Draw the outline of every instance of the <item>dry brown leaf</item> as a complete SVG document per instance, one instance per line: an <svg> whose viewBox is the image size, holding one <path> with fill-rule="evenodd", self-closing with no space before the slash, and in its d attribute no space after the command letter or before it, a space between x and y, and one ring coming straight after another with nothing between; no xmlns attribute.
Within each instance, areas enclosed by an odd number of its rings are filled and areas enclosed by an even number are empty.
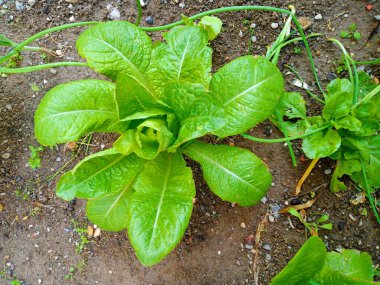
<svg viewBox="0 0 380 285"><path fill-rule="evenodd" d="M279 211L279 213L284 214L284 213L288 213L289 209L292 208L293 208L298 211L298 210L307 209L305 208L310 208L314 203L316 199L312 200L310 200L307 202L302 204L290 206L286 207Z"/></svg>

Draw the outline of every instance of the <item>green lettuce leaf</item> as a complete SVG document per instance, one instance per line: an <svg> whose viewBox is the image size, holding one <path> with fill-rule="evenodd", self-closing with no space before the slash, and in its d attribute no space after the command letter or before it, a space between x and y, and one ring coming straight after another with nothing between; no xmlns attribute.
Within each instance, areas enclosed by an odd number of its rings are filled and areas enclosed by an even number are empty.
<svg viewBox="0 0 380 285"><path fill-rule="evenodd" d="M179 26L172 29L165 37L167 43L163 43L159 44L153 49L152 58L147 74L152 83L156 88L160 96L164 96L164 88L167 83L174 82L182 82L197 83L202 85L207 88L211 79L212 53L212 49L208 46L208 36L206 31L196 26Z"/></svg>
<svg viewBox="0 0 380 285"><path fill-rule="evenodd" d="M279 102L276 108L281 116L283 117L287 117L290 119L298 118L303 119L307 121L306 110L306 103L304 99L300 93L296 92L284 92L281 97Z"/></svg>
<svg viewBox="0 0 380 285"><path fill-rule="evenodd" d="M212 191L222 199L229 202L235 202L243 206L249 206L257 204L266 193L270 187L272 181L272 177L266 165L254 154L248 150L222 145L211 145L200 142L194 142L185 148L183 151L187 156L201 164L205 180Z"/></svg>
<svg viewBox="0 0 380 285"><path fill-rule="evenodd" d="M134 249L139 260L145 265L152 265L158 262L171 252L172 249L178 244L184 233L188 225L193 205L193 199L195 195L195 187L191 169L187 167L182 155L178 153L176 154L162 153L154 160L147 163L135 182L134 187L135 191L130 197L127 211L128 213L128 231L129 239Z"/></svg>
<svg viewBox="0 0 380 285"><path fill-rule="evenodd" d="M324 244L322 240L318 237L310 237L282 271L271 280L270 285L283 285L287 284L292 285L299 285L308 284L307 282L316 274L323 268L326 256L326 249Z"/></svg>
<svg viewBox="0 0 380 285"><path fill-rule="evenodd" d="M318 132L311 135L303 139L302 148L307 157L311 159L320 158L329 156L338 150L341 144L341 138L337 132L329 128ZM313 126L306 131L311 130L317 126Z"/></svg>
<svg viewBox="0 0 380 285"><path fill-rule="evenodd" d="M221 31L222 26L222 22L218 17L212 16L204 16L200 21L198 24L198 25L208 32L208 37L210 41L216 38Z"/></svg>
<svg viewBox="0 0 380 285"><path fill-rule="evenodd" d="M65 200L70 201L75 197L82 198L95 198L122 191L135 177L141 170L144 164L144 160L133 154L127 156L114 152L116 151L112 149L100 152L86 158L81 162L72 170L61 176L56 187L57 196Z"/></svg>
<svg viewBox="0 0 380 285"><path fill-rule="evenodd" d="M352 160L341 159L337 161L335 169L330 182L329 188L331 192L338 192L344 190L348 189L347 188L344 183L339 180L341 178L345 175L351 176L356 172L360 172L361 168L360 161L358 160L350 159Z"/></svg>
<svg viewBox="0 0 380 285"><path fill-rule="evenodd" d="M360 252L356 250L348 250L344 249L341 253L334 252L330 252L327 254L324 266L320 272L313 278L318 284L325 285L365 285L376 284L373 282L374 272L372 266L372 261L370 255L364 252Z"/></svg>
<svg viewBox="0 0 380 285"><path fill-rule="evenodd" d="M326 101L323 109L322 114L326 121L333 119L338 119L348 115L351 109L353 100L353 91L351 82L347 79L340 79L338 78L329 83L327 87L327 93L325 96Z"/></svg>
<svg viewBox="0 0 380 285"><path fill-rule="evenodd" d="M225 127L213 133L219 136L224 137L243 133L271 116L275 110L277 104L284 90L284 81L280 72L276 66L264 57L243 56L234 60L222 67L219 71L214 74L210 84L210 89L220 100L225 110L225 116L227 123Z"/></svg>
<svg viewBox="0 0 380 285"><path fill-rule="evenodd" d="M200 85L185 83L175 83L167 85L166 91L166 102L174 112L178 118L181 125L177 139L172 148L174 149L181 144L192 139L200 137L220 129L226 124L221 104L217 99L212 92L206 90Z"/></svg>
<svg viewBox="0 0 380 285"><path fill-rule="evenodd" d="M98 72L107 76L115 80L120 72L125 72L139 78L149 65L152 49L151 39L141 30L133 24L125 21L117 21L111 22L101 23L85 30L79 37L76 44L79 55L86 59L89 66Z"/></svg>
<svg viewBox="0 0 380 285"><path fill-rule="evenodd" d="M128 184L126 185L124 189L120 192L108 195L93 199L89 199L86 204L86 212L87 216L91 222L97 225L102 229L109 231L116 232L123 230L127 228L127 208L129 201L130 196L133 192L131 187L133 180Z"/></svg>
<svg viewBox="0 0 380 285"><path fill-rule="evenodd" d="M350 131L359 131L362 126L362 122L349 113L348 115L342 118L335 121L334 122L334 126L336 129L340 129L341 128L346 129Z"/></svg>
<svg viewBox="0 0 380 285"><path fill-rule="evenodd" d="M156 101L157 97L154 91L143 77L137 78L132 75L125 73L120 73L117 79L115 96L118 109L119 118L124 121L126 120L143 119L154 116L163 115L166 113L163 106Z"/></svg>
<svg viewBox="0 0 380 285"><path fill-rule="evenodd" d="M113 83L100 80L81 80L58 85L46 93L39 105L34 115L35 125L35 134L38 141L43 145L53 145L71 141L75 141L82 137L85 133L94 131L113 132L121 132L127 128L127 124L122 125L119 121L116 105L114 99L114 93L115 87Z"/></svg>

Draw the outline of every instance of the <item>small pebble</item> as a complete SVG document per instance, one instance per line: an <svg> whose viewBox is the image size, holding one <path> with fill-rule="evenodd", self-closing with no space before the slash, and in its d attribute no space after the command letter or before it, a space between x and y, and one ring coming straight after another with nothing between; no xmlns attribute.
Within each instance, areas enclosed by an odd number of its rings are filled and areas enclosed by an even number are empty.
<svg viewBox="0 0 380 285"><path fill-rule="evenodd" d="M9 159L11 155L9 154L11 153L4 153L2 156L2 158L7 159Z"/></svg>
<svg viewBox="0 0 380 285"><path fill-rule="evenodd" d="M298 198L294 198L290 200L290 205L298 205L302 203L302 200Z"/></svg>
<svg viewBox="0 0 380 285"><path fill-rule="evenodd" d="M253 23L249 26L253 29L256 28L256 24L254 23Z"/></svg>
<svg viewBox="0 0 380 285"><path fill-rule="evenodd" d="M181 2L179 5L180 8L183 9L184 9L186 5L184 4L186 3Z"/></svg>
<svg viewBox="0 0 380 285"><path fill-rule="evenodd" d="M99 227L95 229L93 236L95 238L99 237L101 234L101 230Z"/></svg>
<svg viewBox="0 0 380 285"><path fill-rule="evenodd" d="M267 203L268 199L265 195L261 200L262 203L265 204Z"/></svg>
<svg viewBox="0 0 380 285"><path fill-rule="evenodd" d="M264 249L270 251L271 250L271 246L269 244L265 244L261 247Z"/></svg>
<svg viewBox="0 0 380 285"><path fill-rule="evenodd" d="M219 254L217 255L221 255L221 251L216 252Z"/></svg>
<svg viewBox="0 0 380 285"><path fill-rule="evenodd" d="M271 215L269 215L268 218L269 222L273 223L274 221L275 223L275 218Z"/></svg>
<svg viewBox="0 0 380 285"><path fill-rule="evenodd" d="M255 241L255 236L251 234L245 238L245 240L246 244L251 245L253 245Z"/></svg>
<svg viewBox="0 0 380 285"><path fill-rule="evenodd" d="M114 7L108 15L108 18L112 20L120 20L121 16L121 14L118 8L115 7L115 9Z"/></svg>
<svg viewBox="0 0 380 285"><path fill-rule="evenodd" d="M253 249L253 245L251 244L245 244L245 248L250 250Z"/></svg>
<svg viewBox="0 0 380 285"><path fill-rule="evenodd" d="M346 223L342 221L338 223L338 228L340 231L344 230L345 224Z"/></svg>
<svg viewBox="0 0 380 285"><path fill-rule="evenodd" d="M320 14L318 14L313 18L316 20L322 20L323 18L324 17Z"/></svg>
<svg viewBox="0 0 380 285"><path fill-rule="evenodd" d="M49 73L56 74L57 72L57 70L52 68L48 70L51 72Z"/></svg>
<svg viewBox="0 0 380 285"><path fill-rule="evenodd" d="M152 25L154 22L154 20L152 16L149 16L145 18L145 22L150 25Z"/></svg>
<svg viewBox="0 0 380 285"><path fill-rule="evenodd" d="M257 42L257 37L256 36L252 36L251 39L252 42Z"/></svg>
<svg viewBox="0 0 380 285"><path fill-rule="evenodd" d="M241 31L239 31L239 37L243 37L243 32Z"/></svg>
<svg viewBox="0 0 380 285"><path fill-rule="evenodd" d="M270 254L266 254L265 256L265 260L268 261L272 260L271 259L271 255Z"/></svg>
<svg viewBox="0 0 380 285"><path fill-rule="evenodd" d="M40 279L38 279L38 284L42 284L42 280Z"/></svg>
<svg viewBox="0 0 380 285"><path fill-rule="evenodd" d="M75 21L75 17L73 16L72 15L69 19L70 22L74 22Z"/></svg>
<svg viewBox="0 0 380 285"><path fill-rule="evenodd" d="M58 156L56 159L57 162L60 162L61 160L60 156L59 158Z"/></svg>
<svg viewBox="0 0 380 285"><path fill-rule="evenodd" d="M246 226L244 222L243 221L240 225L241 228L246 228Z"/></svg>
<svg viewBox="0 0 380 285"><path fill-rule="evenodd" d="M36 4L36 0L28 0L28 4L32 7Z"/></svg>
<svg viewBox="0 0 380 285"><path fill-rule="evenodd" d="M327 169L323 172L327 175L331 174L332 170L331 169Z"/></svg>
<svg viewBox="0 0 380 285"><path fill-rule="evenodd" d="M331 81L337 78L337 75L335 73L331 73L331 72L326 75L327 80Z"/></svg>
<svg viewBox="0 0 380 285"><path fill-rule="evenodd" d="M271 28L274 29L278 28L279 24L277 23L271 23Z"/></svg>
<svg viewBox="0 0 380 285"><path fill-rule="evenodd" d="M17 1L15 2L16 10L19 11L23 11L25 8L24 3Z"/></svg>

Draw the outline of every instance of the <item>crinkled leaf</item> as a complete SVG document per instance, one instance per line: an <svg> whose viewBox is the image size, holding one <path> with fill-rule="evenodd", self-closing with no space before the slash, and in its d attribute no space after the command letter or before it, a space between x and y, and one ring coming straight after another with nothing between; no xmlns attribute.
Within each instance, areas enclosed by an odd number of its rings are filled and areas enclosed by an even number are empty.
<svg viewBox="0 0 380 285"><path fill-rule="evenodd" d="M174 139L173 135L168 128L164 119L149 119L140 124L136 129L131 129L123 134L115 141L114 146L117 151L125 155L134 152L139 156L145 159L151 160L173 143Z"/></svg>
<svg viewBox="0 0 380 285"><path fill-rule="evenodd" d="M371 78L366 72L360 71L362 72L358 72L359 82L359 98L363 98L364 97L374 89L377 87L377 86Z"/></svg>
<svg viewBox="0 0 380 285"><path fill-rule="evenodd" d="M305 138L304 139L302 145L303 150L308 158L312 159L326 157L337 151L341 144L341 138L337 132L329 128L318 132L311 135ZM314 128L312 127L307 130L311 130Z"/></svg>
<svg viewBox="0 0 380 285"><path fill-rule="evenodd" d="M200 21L198 25L207 31L208 35L208 37L210 41L216 38L220 32L222 27L222 22L218 17L212 16L204 16Z"/></svg>
<svg viewBox="0 0 380 285"><path fill-rule="evenodd" d="M344 183L339 180L344 175L352 176L354 172L360 172L361 168L360 163L358 160L350 159L352 160L341 159L339 160L338 160L333 174L330 183L329 187L331 192L338 192L344 190L347 188Z"/></svg>
<svg viewBox="0 0 380 285"><path fill-rule="evenodd" d="M102 229L115 232L123 230L127 228L127 209L129 198L132 193L131 185L132 181L126 185L124 189L120 192L108 195L93 199L89 199L86 204L86 214L90 221L98 226Z"/></svg>
<svg viewBox="0 0 380 285"><path fill-rule="evenodd" d="M131 195L128 207L128 231L129 239L140 261L145 265L152 265L158 262L171 252L172 249L178 244L186 229L189 221L193 205L193 199L195 195L195 187L191 169L187 167L182 155L178 153L176 154L162 153L154 160L147 163L138 177L134 186L135 192Z"/></svg>
<svg viewBox="0 0 380 285"><path fill-rule="evenodd" d="M308 239L297 253L291 260L283 270L271 280L270 285L283 285L287 284L298 285L306 284L313 276L321 270L324 264L326 256L326 250L325 246L323 242L319 237L313 236Z"/></svg>
<svg viewBox="0 0 380 285"><path fill-rule="evenodd" d="M326 257L325 263L321 271L312 279L319 283L317 284L330 285L363 285L376 284L373 281L374 274L371 257L368 253L344 249L341 253L333 252L329 252Z"/></svg>
<svg viewBox="0 0 380 285"><path fill-rule="evenodd" d="M362 146L361 153L367 163L365 163L366 174L370 187L376 189L380 187L380 135L377 136L365 138L366 144L363 143ZM363 178L361 173L356 173L353 177L354 180L364 186ZM365 159L365 155L368 155L368 160Z"/></svg>
<svg viewBox="0 0 380 285"><path fill-rule="evenodd" d="M162 97L165 84L172 82L181 82L198 83L207 88L211 79L212 49L208 46L208 39L207 32L196 26L179 26L172 29L165 37L167 43L162 43L156 46L153 50L151 63L147 72L148 76Z"/></svg>
<svg viewBox="0 0 380 285"><path fill-rule="evenodd" d="M71 200L75 197L82 198L95 198L114 193L119 192L125 188L135 177L142 168L145 161L134 154L126 156L118 153L114 153L114 150L110 149L85 158L79 165L72 170L62 175L57 185L57 196L65 200Z"/></svg>
<svg viewBox="0 0 380 285"><path fill-rule="evenodd" d="M340 129L341 128L346 129L350 131L356 131L360 130L361 126L362 126L362 122L349 113L348 115L343 118L334 121L334 126L336 129Z"/></svg>
<svg viewBox="0 0 380 285"><path fill-rule="evenodd" d="M276 66L264 57L243 56L232 61L221 68L213 77L210 84L210 89L218 97L222 104L225 111L225 116L227 123L224 128L213 133L219 136L224 137L243 133L269 117L274 113L277 104L283 92L284 86L284 81L280 72Z"/></svg>
<svg viewBox="0 0 380 285"><path fill-rule="evenodd" d="M300 135L306 132L306 131L309 126L308 122L304 120L299 120L294 123L289 121L282 122L284 123L282 125L286 130L289 137Z"/></svg>
<svg viewBox="0 0 380 285"><path fill-rule="evenodd" d="M223 110L220 103L212 92L206 90L200 85L185 83L175 83L167 85L166 92L166 102L174 112L178 118L181 125L177 139L173 147L174 148L186 141L197 138L220 129L226 124L226 120L224 118Z"/></svg>
<svg viewBox="0 0 380 285"><path fill-rule="evenodd" d="M156 101L156 95L144 78L137 78L132 75L124 73L120 73L117 79L115 96L120 120L124 120L143 119L149 117L165 114L164 107Z"/></svg>
<svg viewBox="0 0 380 285"><path fill-rule="evenodd" d="M349 114L352 106L353 96L353 92L352 85L349 80L345 79L334 79L327 87L327 93L325 97L326 100L325 105L322 111L322 115L326 120L337 119L341 118Z"/></svg>
<svg viewBox="0 0 380 285"><path fill-rule="evenodd" d="M194 142L185 148L183 151L187 156L201 164L205 180L212 191L222 199L231 202L235 202L243 206L249 206L257 204L266 193L270 187L272 181L272 177L266 165L254 154L248 150L222 145L211 145L200 142Z"/></svg>
<svg viewBox="0 0 380 285"><path fill-rule="evenodd" d="M79 37L76 44L79 55L85 58L89 66L98 72L103 74L115 80L120 72L125 72L139 78L143 72L147 69L150 61L152 46L150 38L140 29L131 23L124 21L117 21L98 24L84 31Z"/></svg>
<svg viewBox="0 0 380 285"><path fill-rule="evenodd" d="M289 118L290 119L296 118L300 118L306 120L307 120L306 113L306 103L301 94L297 92L284 92L281 97L279 102L277 106L277 109L280 115L284 117L285 116Z"/></svg>
<svg viewBox="0 0 380 285"><path fill-rule="evenodd" d="M77 140L87 132L98 131L113 132L122 131L127 127L120 124L114 99L114 93L115 87L113 83L100 80L81 80L58 85L49 91L42 100L37 109L34 116L35 124L35 134L38 141L43 145L52 145Z"/></svg>

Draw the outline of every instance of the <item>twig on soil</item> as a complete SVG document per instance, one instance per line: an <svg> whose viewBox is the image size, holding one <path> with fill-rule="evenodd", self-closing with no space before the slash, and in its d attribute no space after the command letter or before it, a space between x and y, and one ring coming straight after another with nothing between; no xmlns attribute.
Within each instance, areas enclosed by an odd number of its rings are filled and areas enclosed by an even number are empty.
<svg viewBox="0 0 380 285"><path fill-rule="evenodd" d="M301 178L298 182L296 186L296 190L295 195L298 195L300 193L301 189L302 186L305 181L310 174L313 169L319 160L319 158L316 158L312 160L312 161Z"/></svg>
<svg viewBox="0 0 380 285"><path fill-rule="evenodd" d="M259 268L257 264L259 256L259 245L261 237L261 233L264 232L266 224L267 224L268 220L269 213L267 211L264 217L260 222L257 228L256 234L255 237L255 254L253 262L253 268L252 266L255 284L256 285L258 285L259 273Z"/></svg>

